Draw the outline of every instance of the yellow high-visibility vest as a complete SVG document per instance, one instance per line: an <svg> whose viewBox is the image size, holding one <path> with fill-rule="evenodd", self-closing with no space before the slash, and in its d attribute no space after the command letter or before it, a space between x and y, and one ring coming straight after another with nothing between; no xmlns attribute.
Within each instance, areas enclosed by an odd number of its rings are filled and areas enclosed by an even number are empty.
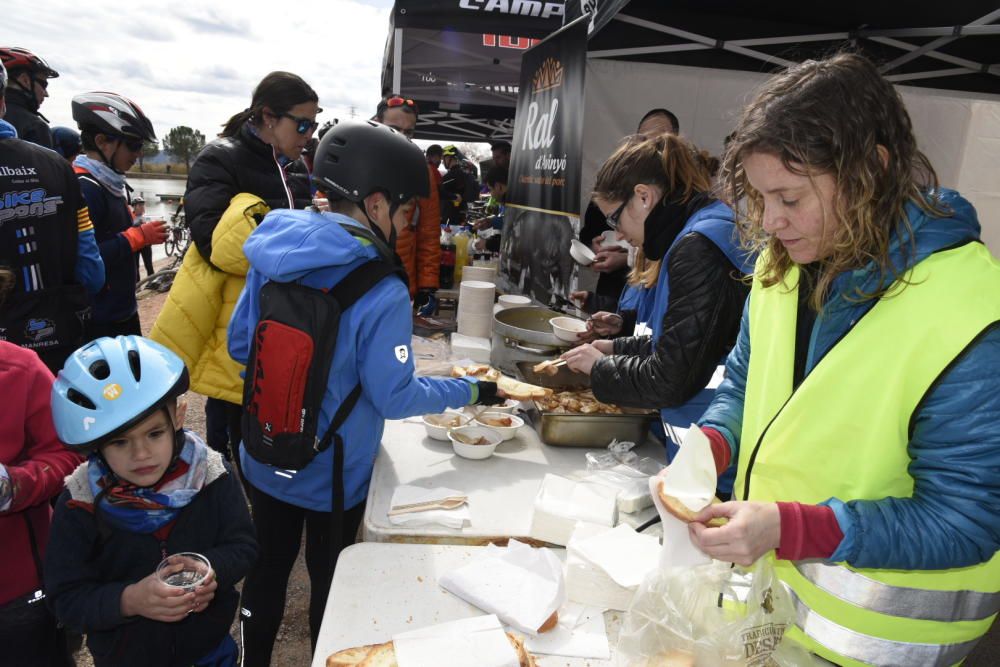
<svg viewBox="0 0 1000 667"><path fill-rule="evenodd" d="M922 402L951 363L1000 318L1000 265L981 243L972 243L933 254L917 264L902 280L848 331L793 391L798 269L793 267L783 282L765 289L755 277L749 304L750 356L734 498L761 501L793 501L816 504L833 497L846 501L860 499L911 498L914 490L908 447L913 422ZM797 608L797 622L787 635L820 656L844 665L952 665L960 662L990 626L1000 606L1000 554L988 561L971 567L929 571L858 569L844 563L774 560L778 575L791 589Z"/></svg>

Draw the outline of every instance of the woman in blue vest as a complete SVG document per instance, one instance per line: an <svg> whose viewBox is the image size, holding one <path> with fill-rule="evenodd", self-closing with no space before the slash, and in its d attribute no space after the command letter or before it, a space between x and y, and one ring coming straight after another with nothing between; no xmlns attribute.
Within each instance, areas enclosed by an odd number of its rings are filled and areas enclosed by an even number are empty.
<svg viewBox="0 0 1000 667"><path fill-rule="evenodd" d="M593 200L617 234L642 251L648 260L661 262L648 319L651 335L624 337L584 344L562 355L571 369L591 375L591 389L599 400L624 406L660 409L664 423L685 428L700 417L714 392L704 389L735 340L747 288L741 277L751 268L739 246L732 212L726 204L711 197L712 178L705 159L687 140L667 134L647 139L630 138L607 160L596 176ZM676 452L676 443L669 443L668 459Z"/></svg>
<svg viewBox="0 0 1000 667"><path fill-rule="evenodd" d="M737 461L734 501L703 510L690 529L693 543L714 558L746 565L766 556L793 594L797 620L786 636L824 658L842 665L955 665L964 659L993 622L1000 607L1000 397L1000 266L982 243L975 208L955 191L939 188L932 165L917 146L909 116L898 93L871 62L856 54L841 54L825 60L801 63L770 80L743 113L723 162L722 183L732 201L746 201L739 227L746 241L761 252L737 342L728 359L726 377L702 421L721 467ZM716 516L729 517L724 527L708 528L703 523Z"/></svg>

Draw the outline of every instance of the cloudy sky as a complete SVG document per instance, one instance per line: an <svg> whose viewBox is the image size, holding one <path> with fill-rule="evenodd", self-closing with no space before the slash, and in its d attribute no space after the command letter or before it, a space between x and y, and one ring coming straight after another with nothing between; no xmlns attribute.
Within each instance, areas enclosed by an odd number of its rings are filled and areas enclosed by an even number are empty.
<svg viewBox="0 0 1000 667"><path fill-rule="evenodd" d="M72 95L93 89L117 92L135 100L151 119L160 138L176 125L188 125L213 138L228 117L248 106L255 84L271 70L287 70L300 75L317 91L323 111L318 120L349 117L352 105L359 116L370 117L379 98L381 67L392 0L299 0L262 2L258 0L210 0L201 2L150 0L3 0L5 18L0 26L0 44L27 47L48 61L61 75L49 84L50 95L41 108L53 126L73 124L70 106Z"/></svg>

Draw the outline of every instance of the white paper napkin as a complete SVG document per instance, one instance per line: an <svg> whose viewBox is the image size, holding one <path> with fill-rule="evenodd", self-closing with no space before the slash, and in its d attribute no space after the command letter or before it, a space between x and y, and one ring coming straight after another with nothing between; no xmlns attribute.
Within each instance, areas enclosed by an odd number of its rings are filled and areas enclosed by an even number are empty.
<svg viewBox="0 0 1000 667"><path fill-rule="evenodd" d="M584 559L605 572L620 586L633 589L643 581L647 573L655 569L657 565L660 551L659 540L655 537L639 534L629 525L621 524L619 526L592 536L577 540L575 534L569 545Z"/></svg>
<svg viewBox="0 0 1000 667"><path fill-rule="evenodd" d="M597 484L585 482L577 482L552 474L546 474L536 497L530 533L531 537L555 544L566 545L577 521L609 527L613 527L617 520L617 500L618 490Z"/></svg>
<svg viewBox="0 0 1000 667"><path fill-rule="evenodd" d="M471 522L471 518L468 503L455 509L448 510L438 509L388 516L389 522L394 525L401 526L416 526L438 524L453 528L462 528ZM390 510L394 506L439 500L450 496L467 495L462 491L441 487L430 489L407 485L400 485L395 489L390 504Z"/></svg>
<svg viewBox="0 0 1000 667"><path fill-rule="evenodd" d="M467 667L472 664L481 667L520 667L516 651L510 643L496 615L487 615L454 621L395 635L393 641L398 667Z"/></svg>
<svg viewBox="0 0 1000 667"><path fill-rule="evenodd" d="M649 479L651 495L662 521L663 533L663 546L660 558L660 568L685 567L711 562L710 558L691 543L687 525L664 508L659 499L659 488L662 479L666 493L676 498L695 512L709 504L714 496L717 480L714 459L709 441L700 428L693 424L688 430L672 463L657 476Z"/></svg>
<svg viewBox="0 0 1000 667"><path fill-rule="evenodd" d="M562 603L565 597L562 563L548 548L536 549L511 539L507 547L488 546L486 555L442 576L438 583L444 589L485 611L496 614L504 623L526 634L533 635Z"/></svg>
<svg viewBox="0 0 1000 667"><path fill-rule="evenodd" d="M525 643L527 649L532 653L604 660L610 659L610 652L603 613L600 609L567 602L559 609L559 623L555 629L534 637L527 637Z"/></svg>

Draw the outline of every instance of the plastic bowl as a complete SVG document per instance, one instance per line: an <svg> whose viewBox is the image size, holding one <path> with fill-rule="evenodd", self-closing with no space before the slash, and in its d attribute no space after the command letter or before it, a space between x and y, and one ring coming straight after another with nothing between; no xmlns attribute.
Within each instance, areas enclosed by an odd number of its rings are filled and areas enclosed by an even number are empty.
<svg viewBox="0 0 1000 667"><path fill-rule="evenodd" d="M490 411L478 416L475 421L477 424L493 430L501 435L503 442L512 439L517 433L520 428L525 423L523 419L515 415L494 411ZM487 423L482 420L491 418L509 418L512 423L510 427L499 426Z"/></svg>
<svg viewBox="0 0 1000 667"><path fill-rule="evenodd" d="M505 402L497 405L489 406L489 412L498 412L508 414L514 413L521 404L521 402L515 399L507 399ZM482 408L482 406L476 405L468 405L463 408L463 412L467 415L472 415Z"/></svg>
<svg viewBox="0 0 1000 667"><path fill-rule="evenodd" d="M448 432L451 427L437 425L428 420L428 417L433 417L450 418L459 417L464 422L466 418L454 413L440 413L436 414L430 414L422 416L422 423L424 424L427 434L430 438L442 441L449 441Z"/></svg>
<svg viewBox="0 0 1000 667"><path fill-rule="evenodd" d="M489 458L493 454L496 447L503 439L496 429L479 426L466 426L454 429L448 432L448 438L452 443L455 454L464 458L477 460ZM485 438L488 443L480 445L472 445L464 443L456 439L456 434L461 434L473 438Z"/></svg>
<svg viewBox="0 0 1000 667"><path fill-rule="evenodd" d="M591 265L596 260L596 255L588 246L577 239L573 239L571 243L570 252L573 259L579 264L585 266Z"/></svg>
<svg viewBox="0 0 1000 667"><path fill-rule="evenodd" d="M578 334L587 331L586 321L570 317L556 317L549 320L550 325L555 336L559 339L568 342L579 342Z"/></svg>

